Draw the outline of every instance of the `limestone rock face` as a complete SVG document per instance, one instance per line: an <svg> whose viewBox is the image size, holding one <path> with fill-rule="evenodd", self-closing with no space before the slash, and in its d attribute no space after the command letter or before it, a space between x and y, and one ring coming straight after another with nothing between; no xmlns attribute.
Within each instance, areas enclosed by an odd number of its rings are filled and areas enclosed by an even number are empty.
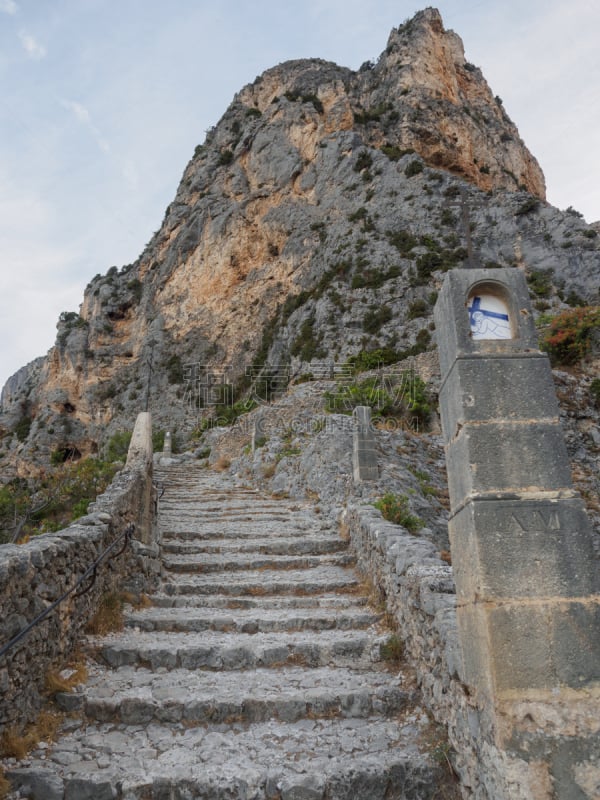
<svg viewBox="0 0 600 800"><path fill-rule="evenodd" d="M188 401L196 388L187 364L200 363L230 380L251 382L253 372L267 362L294 376L343 360L359 351L385 347L404 353L431 342L431 308L444 271L454 266L513 266L532 272L551 269L548 305L562 307L556 290L593 301L600 281L599 237L577 214L560 212L545 203L543 173L477 68L465 62L462 42L455 33L445 30L438 11L429 8L392 32L386 49L375 64L366 63L357 72L317 59L286 62L269 70L241 90L189 162L159 230L135 263L93 278L86 288L80 312L60 316L56 345L25 381L13 379L4 391L1 424L6 431L0 451L9 471L17 462L22 473L47 463L52 452L96 453L113 431L130 428L138 412L149 406L157 426L188 433L197 421ZM10 435L22 419L31 421L27 435Z"/></svg>

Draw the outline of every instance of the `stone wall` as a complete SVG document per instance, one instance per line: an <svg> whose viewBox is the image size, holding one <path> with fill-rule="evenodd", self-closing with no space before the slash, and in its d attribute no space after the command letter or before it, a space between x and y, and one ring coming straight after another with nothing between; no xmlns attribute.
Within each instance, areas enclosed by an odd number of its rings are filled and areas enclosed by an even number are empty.
<svg viewBox="0 0 600 800"><path fill-rule="evenodd" d="M140 520L147 522L147 499L152 490L152 472L146 455L138 453L115 478L108 489L89 507L89 513L62 531L39 535L24 545L0 545L0 647L4 645L30 622L77 582L96 558L121 535L129 523L136 525L132 542L119 557L104 560L98 570L96 580L90 591L78 597L71 594L44 620L0 659L0 731L7 725L20 729L26 723L34 720L42 705L47 673L62 668L79 641L83 630L98 608L99 599L107 592L125 588L138 592L150 585L158 571L158 548L155 524L145 531L140 530ZM114 553L122 549L116 544Z"/></svg>
<svg viewBox="0 0 600 800"><path fill-rule="evenodd" d="M456 621L456 598L452 567L439 559L435 545L424 539L408 534L402 527L383 521L379 512L369 506L350 505L343 514L342 523L347 527L360 571L369 578L384 598L388 612L393 617L404 640L406 659L415 668L426 707L436 721L447 728L452 752L451 761L460 778L463 797L479 800L496 800L501 797L509 797L513 800L529 800L536 795L523 792L523 778L528 766L518 758L512 758L496 747L494 724L475 704L461 678L463 666Z"/></svg>

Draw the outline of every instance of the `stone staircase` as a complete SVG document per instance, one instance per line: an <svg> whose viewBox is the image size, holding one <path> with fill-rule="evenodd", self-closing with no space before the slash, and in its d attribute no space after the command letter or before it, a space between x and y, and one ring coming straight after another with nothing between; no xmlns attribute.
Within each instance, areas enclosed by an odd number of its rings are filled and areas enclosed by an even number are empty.
<svg viewBox="0 0 600 800"><path fill-rule="evenodd" d="M157 469L157 480L166 486L159 513L163 544L163 577L150 607L128 611L124 631L88 640L97 659L90 664L88 684L77 692L58 696L65 709L79 713L68 719L60 739L53 746L42 746L8 774L21 789L13 796L52 800L406 800L444 797L439 788L443 770L431 759L430 727L409 674L382 658L389 635L380 616L370 608L345 543L312 505L265 497L199 466L186 464Z"/></svg>

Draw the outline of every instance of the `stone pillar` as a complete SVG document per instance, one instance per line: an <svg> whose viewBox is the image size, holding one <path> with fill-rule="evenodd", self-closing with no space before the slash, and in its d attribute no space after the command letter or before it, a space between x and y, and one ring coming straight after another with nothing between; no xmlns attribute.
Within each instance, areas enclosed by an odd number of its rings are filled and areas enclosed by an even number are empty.
<svg viewBox="0 0 600 800"><path fill-rule="evenodd" d="M142 412L138 414L132 435L126 462L126 468L130 470L137 470L142 477L143 488L140 494L136 517L136 537L145 545L151 546L156 544L156 520L154 510L154 503L152 479L153 469L152 428L151 412Z"/></svg>
<svg viewBox="0 0 600 800"><path fill-rule="evenodd" d="M457 616L463 655L463 678L478 705L495 715L496 743L536 766L538 782L549 787L532 798L592 798L582 786L593 778L577 778L577 770L595 769L597 780L600 721L593 723L584 706L600 697L600 574L585 508L573 488L548 358L539 350L524 274L516 269L454 270L447 275L434 310L442 376L440 406L446 451L451 510L449 529L457 595Z"/></svg>
<svg viewBox="0 0 600 800"><path fill-rule="evenodd" d="M367 406L357 406L353 412L353 474L355 483L363 481L374 480L378 479L378 470L374 436L371 420L371 409Z"/></svg>

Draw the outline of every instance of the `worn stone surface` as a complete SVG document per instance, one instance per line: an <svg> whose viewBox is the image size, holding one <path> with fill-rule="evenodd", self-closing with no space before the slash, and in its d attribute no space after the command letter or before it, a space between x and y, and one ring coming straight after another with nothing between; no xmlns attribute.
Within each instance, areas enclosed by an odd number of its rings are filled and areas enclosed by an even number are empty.
<svg viewBox="0 0 600 800"><path fill-rule="evenodd" d="M19 788L18 797L36 797L31 786L49 786L59 800L140 800L151 797L225 797L354 800L358 798L435 798L442 770L433 761L427 741L433 734L410 669L383 660L382 649L391 636L381 617L366 606L366 593L350 564L328 564L343 553L350 562L348 543L338 537L334 556L330 553L335 527L307 501L273 500L194 464L158 468L165 491L161 504L161 533L172 546L195 548L185 597L191 605L163 607L161 601L183 577L169 552L164 554L162 584L154 596L161 605L127 611L127 627L121 632L88 639L88 647L96 656L86 684L58 697L59 705L84 715L51 746L39 747L23 764L7 764L7 774ZM260 553L250 550L254 538L263 551L279 541L296 543L288 527L316 543L312 555L324 566L280 560L254 569L230 569L238 554L243 568ZM203 528L210 520L214 529L222 525L245 530L239 555L231 538L217 538ZM226 542L220 573L215 542ZM202 557L212 566L209 572L202 571Z"/></svg>

